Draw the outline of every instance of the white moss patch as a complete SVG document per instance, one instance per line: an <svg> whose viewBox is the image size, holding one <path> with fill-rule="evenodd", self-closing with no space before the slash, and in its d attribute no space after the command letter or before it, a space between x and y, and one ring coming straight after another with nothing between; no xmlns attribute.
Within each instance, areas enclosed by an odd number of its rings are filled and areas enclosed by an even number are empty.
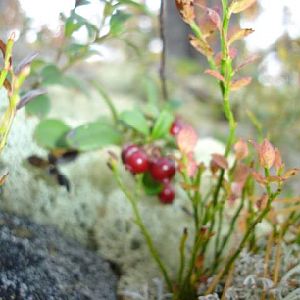
<svg viewBox="0 0 300 300"><path fill-rule="evenodd" d="M9 170L9 176L6 183L2 189L0 208L20 214L30 216L33 220L43 223L55 224L66 233L84 243L88 243L92 240L101 255L119 264L123 272L119 287L120 291L138 289L144 284L151 282L153 278L160 277L160 273L150 255L147 247L136 225L134 224L130 205L116 185L106 164L107 156L107 150L83 154L75 162L67 164L61 167L61 171L69 178L72 185L71 193L67 192L65 188L58 185L55 180L41 170L32 167L25 161L29 156L34 154L46 157L47 153L35 144L32 138L34 129L38 121L34 118L26 118L23 110L18 113L12 129L7 147L1 156L1 163L3 167ZM183 208L188 206L188 202L183 196L182 191L178 191L174 206L162 206L155 197L140 200L141 213L146 225L153 236L155 244L172 275L174 275L178 265L178 245L183 229L187 227L192 241L193 232L191 216L186 213ZM215 153L214 149L210 147L209 150Z"/></svg>

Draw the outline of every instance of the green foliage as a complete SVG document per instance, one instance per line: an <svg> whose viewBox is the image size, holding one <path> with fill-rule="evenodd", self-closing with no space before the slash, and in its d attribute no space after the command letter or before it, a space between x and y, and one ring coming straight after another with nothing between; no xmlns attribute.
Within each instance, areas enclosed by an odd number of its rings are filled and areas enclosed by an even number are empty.
<svg viewBox="0 0 300 300"><path fill-rule="evenodd" d="M72 148L77 149L81 151L89 151L96 150L102 148L106 146L115 145L120 145L122 140L122 136L120 132L114 127L110 124L102 121L99 121L87 124L78 127L72 130L68 133L67 138L68 145Z"/></svg>
<svg viewBox="0 0 300 300"><path fill-rule="evenodd" d="M41 95L35 98L35 100L27 104L25 108L26 109L26 113L30 115L35 115L41 118L45 117L49 112L51 108L50 99L48 95L46 94L42 95Z"/></svg>
<svg viewBox="0 0 300 300"><path fill-rule="evenodd" d="M154 180L152 176L148 173L144 173L142 181L144 190L146 194L150 196L154 196L158 194L162 189L163 187L162 183L159 182Z"/></svg>
<svg viewBox="0 0 300 300"><path fill-rule="evenodd" d="M142 112L139 110L135 109L135 110L126 111L122 112L120 116L120 120L130 127L131 127L137 131L147 136L149 135L149 127L146 119Z"/></svg>
<svg viewBox="0 0 300 300"><path fill-rule="evenodd" d="M155 123L151 133L151 138L154 140L158 139L163 138L169 133L169 130L174 120L175 119L173 114L169 111L167 110L163 110L165 111L162 111Z"/></svg>
<svg viewBox="0 0 300 300"><path fill-rule="evenodd" d="M51 85L58 84L62 84L63 79L63 75L59 68L56 65L52 64L47 64L41 71L42 81L44 85Z"/></svg>
<svg viewBox="0 0 300 300"><path fill-rule="evenodd" d="M66 141L66 135L70 130L71 128L63 122L59 120L53 119L48 119L41 121L36 128L34 134L35 139L37 143L41 146L46 148L47 149L52 150L60 148L68 148L68 145Z"/></svg>
<svg viewBox="0 0 300 300"><path fill-rule="evenodd" d="M124 29L124 24L131 16L131 15L120 10L119 10L113 15L112 16L110 22L110 33L112 36L116 36L121 34L124 32L125 28Z"/></svg>

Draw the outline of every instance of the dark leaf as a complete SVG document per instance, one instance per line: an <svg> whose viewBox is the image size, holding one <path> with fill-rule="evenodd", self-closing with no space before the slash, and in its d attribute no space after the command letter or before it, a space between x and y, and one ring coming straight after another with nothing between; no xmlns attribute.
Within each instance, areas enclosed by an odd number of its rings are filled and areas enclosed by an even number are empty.
<svg viewBox="0 0 300 300"><path fill-rule="evenodd" d="M76 0L75 5L75 7L82 6L82 5L86 5L90 4L90 1L88 0Z"/></svg>
<svg viewBox="0 0 300 300"><path fill-rule="evenodd" d="M46 160L38 156L34 155L33 155L29 157L28 156L27 162L28 160L29 164L35 167L43 169L49 166L49 162Z"/></svg>
<svg viewBox="0 0 300 300"><path fill-rule="evenodd" d="M7 79L6 78L3 84L3 85L8 92L11 92L12 91L12 87L10 81Z"/></svg>
<svg viewBox="0 0 300 300"><path fill-rule="evenodd" d="M64 175L59 173L56 177L57 181L60 186L64 186L69 193L71 190L71 184L68 178Z"/></svg>
<svg viewBox="0 0 300 300"><path fill-rule="evenodd" d="M31 64L33 60L37 58L38 54L39 53L34 53L32 54L31 54L23 59L18 65L15 69L15 74L17 75L26 67Z"/></svg>
<svg viewBox="0 0 300 300"><path fill-rule="evenodd" d="M53 150L50 154L49 152L48 158L49 162L53 164L62 164L72 162L78 157L79 153L79 151L77 150L61 150L57 149L59 150Z"/></svg>
<svg viewBox="0 0 300 300"><path fill-rule="evenodd" d="M17 106L17 110L18 110L24 107L24 106L35 98L42 95L46 94L48 92L44 89L37 89L28 92L24 95L21 98Z"/></svg>
<svg viewBox="0 0 300 300"><path fill-rule="evenodd" d="M6 50L6 45L0 38L0 49L2 53L4 59L5 56Z"/></svg>

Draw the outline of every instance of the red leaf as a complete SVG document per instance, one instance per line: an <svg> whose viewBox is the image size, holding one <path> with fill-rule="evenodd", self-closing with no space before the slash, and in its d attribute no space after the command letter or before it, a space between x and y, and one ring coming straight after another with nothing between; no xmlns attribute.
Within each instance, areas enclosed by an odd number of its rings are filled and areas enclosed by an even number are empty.
<svg viewBox="0 0 300 300"><path fill-rule="evenodd" d="M251 56L246 59L246 60L236 67L235 72L239 71L240 70L246 66L252 63L257 60L260 56L255 54Z"/></svg>
<svg viewBox="0 0 300 300"><path fill-rule="evenodd" d="M212 159L213 163L222 169L228 169L228 163L226 158L225 157L225 156L218 154L212 154Z"/></svg>
<svg viewBox="0 0 300 300"><path fill-rule="evenodd" d="M275 161L275 157L276 155L274 146L266 139L264 139L263 143L260 145L259 150L259 159L261 167L269 169L274 165Z"/></svg>
<svg viewBox="0 0 300 300"><path fill-rule="evenodd" d="M259 173L258 172L254 172L253 170L252 174L253 178L260 184L262 185L266 185L267 181L265 177Z"/></svg>
<svg viewBox="0 0 300 300"><path fill-rule="evenodd" d="M235 182L239 182L244 184L246 181L250 173L250 168L246 165L242 163L237 163L237 165L234 171L234 173L233 177Z"/></svg>
<svg viewBox="0 0 300 300"><path fill-rule="evenodd" d="M187 154L194 151L194 149L198 140L198 136L195 130L192 126L186 125L179 131L179 132L176 137L177 146L182 153Z"/></svg>
<svg viewBox="0 0 300 300"><path fill-rule="evenodd" d="M235 153L236 157L237 160L241 160L247 157L249 153L248 145L247 144L244 140L240 139L239 139L237 143L234 146Z"/></svg>
<svg viewBox="0 0 300 300"><path fill-rule="evenodd" d="M217 71L209 69L207 69L204 73L212 76L218 79L219 80L224 82L225 78Z"/></svg>
<svg viewBox="0 0 300 300"><path fill-rule="evenodd" d="M283 164L281 154L278 148L275 148L275 159L274 166L277 172L281 169L282 169L284 165Z"/></svg>
<svg viewBox="0 0 300 300"><path fill-rule="evenodd" d="M238 54L238 50L236 48L230 47L229 49L229 53L228 53L230 58L233 60L237 55ZM220 65L222 60L222 54L220 51L215 57L215 61L217 65Z"/></svg>
<svg viewBox="0 0 300 300"><path fill-rule="evenodd" d="M266 194L264 194L257 200L256 205L258 209L262 209L265 208L268 200L268 195Z"/></svg>
<svg viewBox="0 0 300 300"><path fill-rule="evenodd" d="M252 80L252 78L250 77L244 77L235 81L231 82L231 89L232 91L236 91L250 84Z"/></svg>
<svg viewBox="0 0 300 300"><path fill-rule="evenodd" d="M203 39L197 38L191 35L190 34L189 41L190 39L190 44L198 51L204 55L204 56L209 57L213 56L213 50L207 42Z"/></svg>

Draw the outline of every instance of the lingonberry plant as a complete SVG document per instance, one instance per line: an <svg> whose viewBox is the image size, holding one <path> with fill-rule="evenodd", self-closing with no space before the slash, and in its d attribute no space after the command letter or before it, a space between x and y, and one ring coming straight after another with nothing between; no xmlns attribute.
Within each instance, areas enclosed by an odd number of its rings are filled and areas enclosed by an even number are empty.
<svg viewBox="0 0 300 300"><path fill-rule="evenodd" d="M229 25L231 16L245 10L253 4L255 0L233 0L229 3L225 0L221 0L222 16L216 10L204 6L195 0L175 0L176 4L183 21L189 25L193 33L190 37L190 44L206 57L210 68L205 72L218 80L223 102L223 110L229 126L229 131L224 154L213 154L209 169L195 158L195 149L198 139L197 133L191 126L176 118L170 116L168 121L162 116L147 121L144 127L136 125L141 116L136 116L128 123L129 118L124 119L136 133L131 135L130 145L123 148L122 161L125 168L131 174L135 185L134 192L125 184L121 173L122 165L116 155L112 154L109 164L118 183L132 207L136 223L144 237L150 252L158 266L172 295L174 300L186 300L197 299L200 285L206 285L205 295L216 291L217 285L224 287L220 293L224 295L234 268L234 264L243 250L254 251L264 251L270 256L270 246L263 243L257 237L257 225L263 222L270 223L272 228L268 234L273 238L283 239L292 223L300 217L295 208L289 208L287 215L277 205L285 181L298 173L298 168L286 171L278 149L274 147L267 138L261 144L251 140L247 141L237 138L236 133L237 124L231 106L231 93L251 83L250 77L236 78L240 69L252 61L248 58L241 66L235 66L234 61L237 52L232 48L232 44L252 33L253 29L241 29L229 35ZM171 204L175 201L174 177L177 181L177 188L182 188L190 205L188 215L192 216L194 230L189 231L183 227L178 247L179 255L178 270L177 274L171 273L163 261L139 210L139 201L143 201L143 194L158 196L161 203ZM221 53L216 53L209 43L209 36L215 32L219 33ZM208 32L198 24L199 11L204 11L211 25ZM280 259L279 255L274 272L275 284L278 280ZM158 134L160 128L168 128L162 134Z"/></svg>
<svg viewBox="0 0 300 300"><path fill-rule="evenodd" d="M126 26L126 22L134 17L134 13L145 14L150 14L145 5L132 0L110 0L104 1L100 25L92 23L78 13L78 9L91 3L87 0L77 0L74 7L68 16L61 14L62 26L58 36L53 37L47 46L55 51L54 58L40 58L34 67L31 86L48 88L52 85L62 85L68 88L75 88L90 97L90 90L96 90L107 106L112 116L112 120L91 122L78 127L72 128L62 120L45 118L50 110L50 102L49 95L43 95L33 103L28 106L26 111L30 115L35 115L42 119L35 129L34 137L37 143L49 152L47 159L33 155L28 158L29 164L44 170L55 178L59 185L65 186L68 191L71 185L67 177L63 175L59 169L59 165L63 162L69 161L71 156L74 160L80 152L94 150L113 144L121 144L122 132L118 127L121 116L120 117L109 95L98 81L91 79L87 80L68 73L74 66L91 56L99 54L95 48L113 40L119 40L124 44L133 46L124 34ZM79 30L88 32L87 42L81 43L76 38L76 34ZM131 165L137 162L136 169L140 163L136 153L131 159ZM123 115L130 124L132 116L131 112Z"/></svg>
<svg viewBox="0 0 300 300"><path fill-rule="evenodd" d="M0 72L0 89L6 91L4 96L1 97L1 101L5 101L7 97L8 102L3 113L0 120L0 152L2 152L7 142L10 130L12 126L15 117L18 110L22 108L34 98L44 93L44 90L31 90L21 96L21 89L24 82L30 72L30 65L35 56L34 54L21 61L19 65L15 66L13 64L13 49L15 36L14 32L5 44L1 39L0 42L0 49L2 53L4 62L3 67ZM0 186L4 183L7 174L5 174L0 176Z"/></svg>

